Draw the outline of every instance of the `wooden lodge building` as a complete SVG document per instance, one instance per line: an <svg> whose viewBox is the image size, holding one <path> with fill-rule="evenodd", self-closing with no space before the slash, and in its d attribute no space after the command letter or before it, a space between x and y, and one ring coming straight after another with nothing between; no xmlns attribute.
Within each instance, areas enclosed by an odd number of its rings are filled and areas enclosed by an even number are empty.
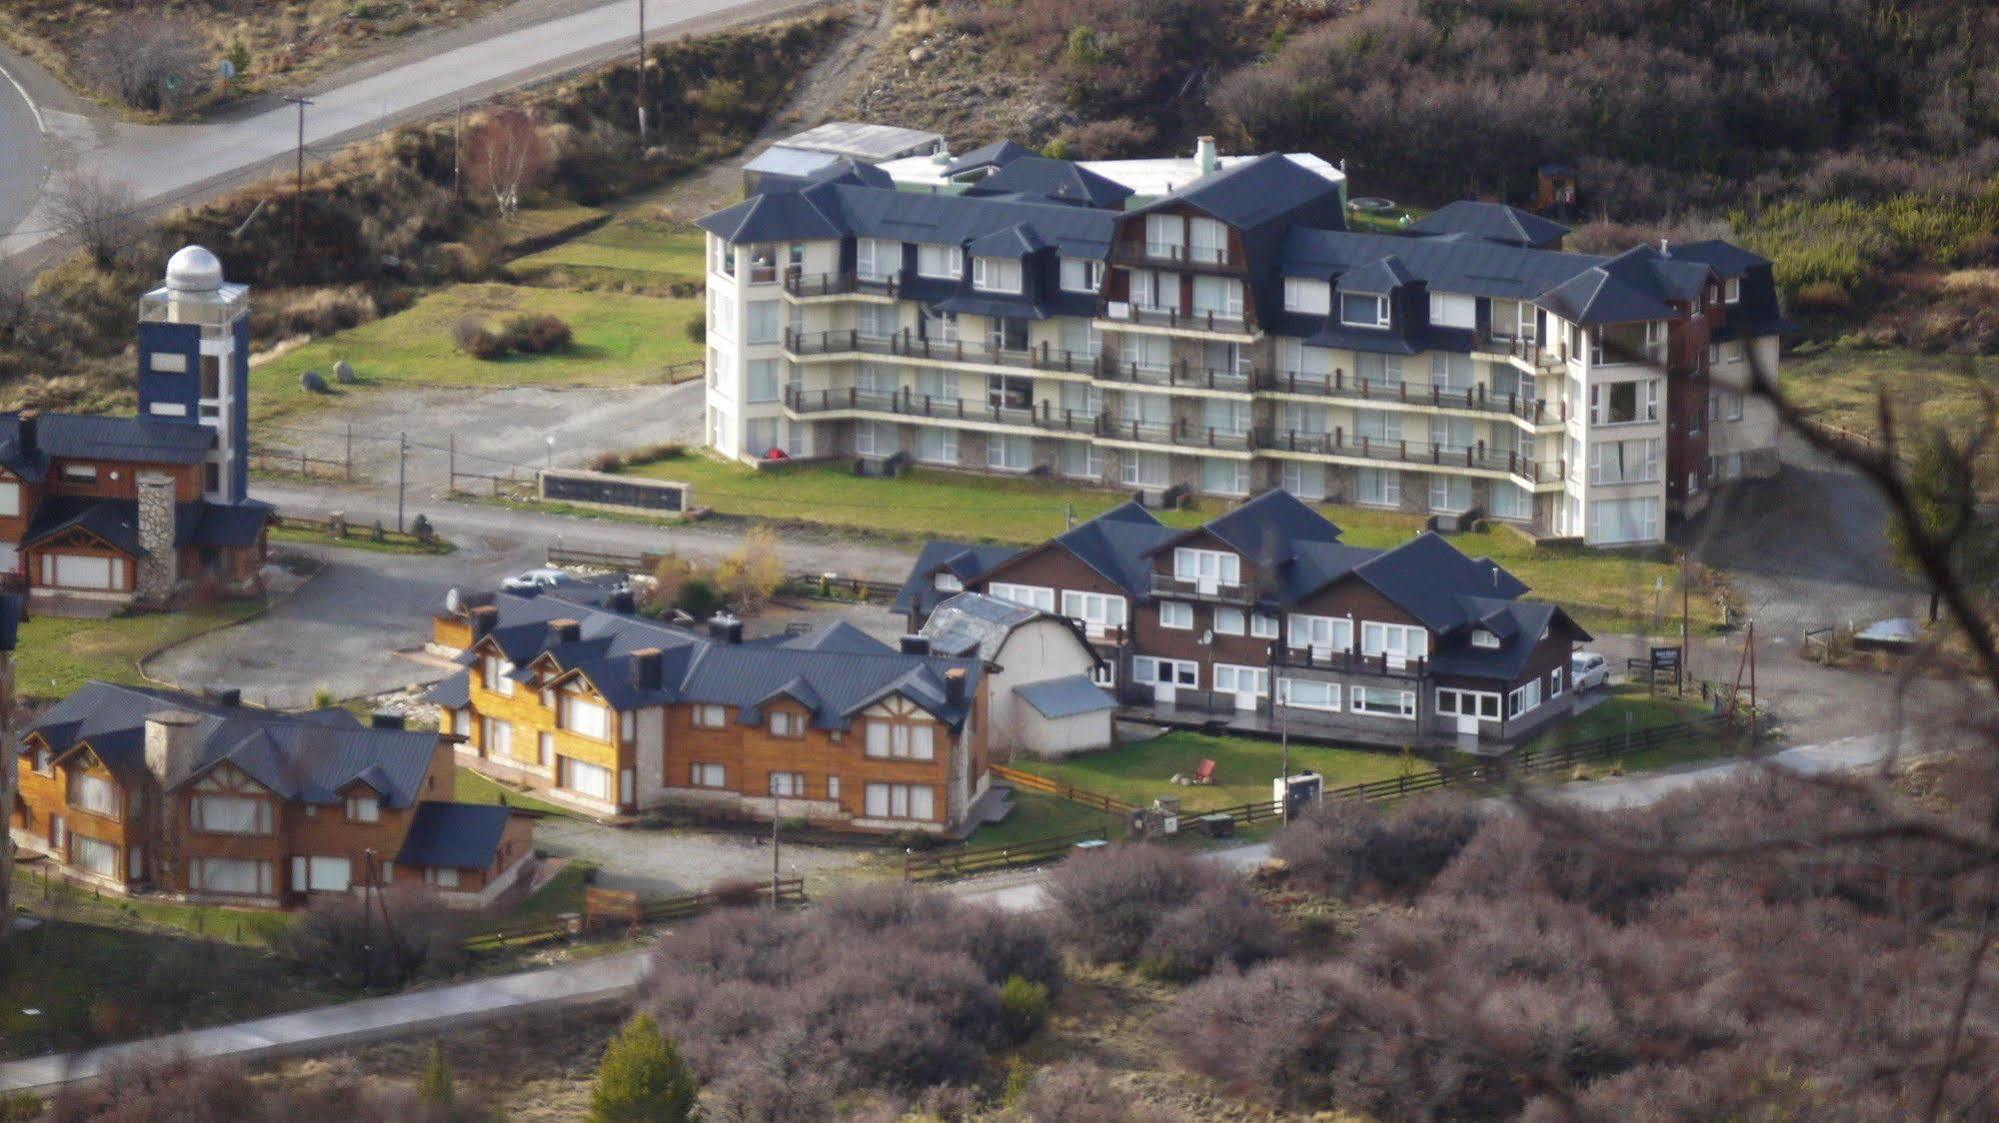
<svg viewBox="0 0 1999 1123"><path fill-rule="evenodd" d="M314 894L352 892L368 885L428 885L453 907L483 907L516 883L533 859L531 823L499 806L454 802L455 763L447 735L404 729L399 719L381 715L368 725L341 708L292 713L243 706L234 691L208 696L91 682L27 726L20 741L10 834L17 847L47 856L69 877L115 893L149 892L209 903L274 907L306 902Z"/></svg>

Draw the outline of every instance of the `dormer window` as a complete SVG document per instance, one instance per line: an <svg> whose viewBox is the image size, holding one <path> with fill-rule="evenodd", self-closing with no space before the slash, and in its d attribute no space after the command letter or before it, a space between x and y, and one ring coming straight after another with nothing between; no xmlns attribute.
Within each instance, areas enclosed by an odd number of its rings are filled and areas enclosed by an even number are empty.
<svg viewBox="0 0 1999 1123"><path fill-rule="evenodd" d="M1499 637L1490 631L1483 629L1473 630L1471 637L1472 646L1485 649L1496 649L1501 646Z"/></svg>
<svg viewBox="0 0 1999 1123"><path fill-rule="evenodd" d="M1064 292L1096 293L1101 289L1104 267L1102 262L1080 258L1063 257L1060 262L1060 286Z"/></svg>
<svg viewBox="0 0 1999 1123"><path fill-rule="evenodd" d="M1388 328L1390 324L1390 305L1386 295L1362 293L1343 293L1341 299L1341 320L1344 325L1371 328Z"/></svg>
<svg viewBox="0 0 1999 1123"><path fill-rule="evenodd" d="M961 579L952 573L946 572L940 572L935 575L934 587L940 591L953 592L962 591L964 587Z"/></svg>
<svg viewBox="0 0 1999 1123"><path fill-rule="evenodd" d="M87 464L64 464L61 469L60 474L63 481L71 483L94 484L98 478L98 469L95 465Z"/></svg>
<svg viewBox="0 0 1999 1123"><path fill-rule="evenodd" d="M1018 293L1022 291L1022 271L1020 261L1006 258L976 257L973 261L973 288L984 291L1007 293Z"/></svg>
<svg viewBox="0 0 1999 1123"><path fill-rule="evenodd" d="M856 275L863 280L885 280L899 273L902 267L902 245L899 241L869 238L861 238L856 240Z"/></svg>
<svg viewBox="0 0 1999 1123"><path fill-rule="evenodd" d="M1731 305L1739 303L1741 299L1741 278L1727 278L1722 281L1722 298L1724 304Z"/></svg>
<svg viewBox="0 0 1999 1123"><path fill-rule="evenodd" d="M1286 311L1321 316L1330 314L1330 286L1327 282L1303 278L1287 278L1284 283L1284 307Z"/></svg>
<svg viewBox="0 0 1999 1123"><path fill-rule="evenodd" d="M1194 583L1204 591L1221 587L1238 587L1241 583L1240 556L1227 552L1181 547L1175 549L1174 564L1174 575L1177 581Z"/></svg>
<svg viewBox="0 0 1999 1123"><path fill-rule="evenodd" d="M918 244L917 269L919 275L926 278L956 280L962 275L964 255L963 248L954 245Z"/></svg>
<svg viewBox="0 0 1999 1123"><path fill-rule="evenodd" d="M380 820L380 803L377 796L368 794L357 794L348 797L346 801L346 817L349 822L374 823Z"/></svg>

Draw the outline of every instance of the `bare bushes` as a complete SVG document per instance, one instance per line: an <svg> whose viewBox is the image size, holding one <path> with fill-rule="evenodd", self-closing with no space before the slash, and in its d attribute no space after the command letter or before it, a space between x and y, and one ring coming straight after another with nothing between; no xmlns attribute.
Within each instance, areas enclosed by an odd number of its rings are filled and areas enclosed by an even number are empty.
<svg viewBox="0 0 1999 1123"><path fill-rule="evenodd" d="M1161 979L1190 979L1223 965L1248 966L1283 950L1274 919L1239 875L1179 852L1144 844L1111 847L1073 857L1052 871L1046 890L1061 938L1078 954L1094 962L1123 962Z"/></svg>
<svg viewBox="0 0 1999 1123"><path fill-rule="evenodd" d="M414 888L393 888L369 894L336 894L317 900L296 926L283 930L274 942L279 951L304 969L344 987L396 988L421 978L449 974L463 963L463 922L431 891Z"/></svg>
<svg viewBox="0 0 1999 1123"><path fill-rule="evenodd" d="M1334 896L1373 895L1395 897L1422 891L1478 832L1482 816L1471 802L1451 794L1408 802L1384 813L1375 805L1358 800L1329 801L1284 828L1273 842L1272 855L1287 862L1289 877L1298 887Z"/></svg>
<svg viewBox="0 0 1999 1123"><path fill-rule="evenodd" d="M113 18L83 50L82 70L94 84L129 107L148 112L172 110L189 102L201 91L207 70L208 49L193 26L173 18L132 12Z"/></svg>
<svg viewBox="0 0 1999 1123"><path fill-rule="evenodd" d="M1015 1041L1000 993L1010 978L1048 987L1060 985L1059 961L1049 936L1034 919L968 907L949 897L907 887L856 891L829 899L808 914L730 911L710 915L662 941L641 994L640 1008L651 1013L719 1101L723 1118L831 1119L840 1094L874 1089L901 1093L976 1079L988 1052Z"/></svg>
<svg viewBox="0 0 1999 1123"><path fill-rule="evenodd" d="M493 1117L478 1105L426 1103L406 1090L382 1087L380 1081L340 1066L313 1078L254 1082L241 1067L224 1062L169 1058L154 1059L111 1063L101 1080L87 1085L67 1085L52 1098L42 1119L49 1123L265 1123L293 1123L308 1119L337 1119L345 1123L470 1123Z"/></svg>

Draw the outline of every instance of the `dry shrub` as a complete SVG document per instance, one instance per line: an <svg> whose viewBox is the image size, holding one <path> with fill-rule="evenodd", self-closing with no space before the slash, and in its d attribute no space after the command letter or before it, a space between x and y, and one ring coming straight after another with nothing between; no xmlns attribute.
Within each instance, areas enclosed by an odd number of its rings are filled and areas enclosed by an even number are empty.
<svg viewBox="0 0 1999 1123"><path fill-rule="evenodd" d="M1155 844L1120 845L1074 856L1051 872L1046 889L1057 932L1068 946L1091 961L1127 963L1159 978L1182 979L1198 977L1224 964L1247 965L1277 954L1283 947L1273 919L1243 879L1211 864Z"/></svg>
<svg viewBox="0 0 1999 1123"><path fill-rule="evenodd" d="M1286 862L1294 885L1327 895L1396 897L1421 892L1477 833L1482 816L1473 803L1454 794L1407 802L1385 813L1373 804L1353 799L1326 802L1287 826L1274 839L1272 854Z"/></svg>
<svg viewBox="0 0 1999 1123"><path fill-rule="evenodd" d="M1017 1106L1016 1117L1028 1123L1175 1123L1186 1118L1176 1110L1162 1105L1134 1103L1132 1095L1111 1085L1111 1075L1090 1061L1068 1060L1045 1068L1033 1075Z"/></svg>
<svg viewBox="0 0 1999 1123"><path fill-rule="evenodd" d="M263 319L258 328L267 335L284 338L306 335L323 337L376 319L381 311L373 295L364 287L351 285L342 287L282 291L259 294L257 309Z"/></svg>
<svg viewBox="0 0 1999 1123"><path fill-rule="evenodd" d="M465 1123L492 1118L488 1112L472 1102L447 1105L421 1103L405 1089L386 1088L351 1071L334 1071L314 1078L253 1081L240 1066L224 1062L162 1056L112 1062L100 1081L87 1085L69 1085L55 1094L42 1118L48 1123L295 1123L303 1119L337 1119L345 1123Z"/></svg>
<svg viewBox="0 0 1999 1123"><path fill-rule="evenodd" d="M365 895L358 893L329 895L315 900L298 924L280 931L273 945L306 972L322 976L342 987L395 988L422 978L449 975L463 963L464 918L447 908L435 892L415 887L395 887Z"/></svg>
<svg viewBox="0 0 1999 1123"><path fill-rule="evenodd" d="M1053 988L1060 984L1059 958L1044 928L1037 919L968 906L951 897L905 886L856 890L830 898L805 914L734 910L711 914L662 940L641 990L640 1008L652 1014L712 1092L720 1119L832 1119L840 1095L872 1088L906 1093L979 1078L988 1052L1012 1041L999 994L1012 976Z"/></svg>

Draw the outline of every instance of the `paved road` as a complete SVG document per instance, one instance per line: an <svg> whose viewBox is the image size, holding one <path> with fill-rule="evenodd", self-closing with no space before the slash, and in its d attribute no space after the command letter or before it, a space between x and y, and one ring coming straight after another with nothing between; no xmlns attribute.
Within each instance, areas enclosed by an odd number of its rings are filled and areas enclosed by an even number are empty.
<svg viewBox="0 0 1999 1123"><path fill-rule="evenodd" d="M29 210L39 193L46 169L47 149L43 134L41 115L25 82L13 75L14 66L10 57L0 52L0 230L11 230Z"/></svg>
<svg viewBox="0 0 1999 1123"><path fill-rule="evenodd" d="M503 13L437 39L439 50L315 92L304 131L307 146L325 146L375 132L389 124L433 114L461 99L474 99L583 66L629 50L635 33L640 0L614 0L523 28ZM297 141L297 110L283 104L234 119L191 125L148 125L93 119L74 113L45 113L47 129L76 166L131 186L143 201L186 202L288 164ZM802 6L798 0L646 0L649 33L665 38ZM14 231L0 241L0 260L29 251L52 237L45 199L24 208L35 187L25 174L0 173L0 228ZM12 82L0 81L0 153L12 153L3 142L37 129L13 98ZM24 210L17 226L9 217Z"/></svg>

